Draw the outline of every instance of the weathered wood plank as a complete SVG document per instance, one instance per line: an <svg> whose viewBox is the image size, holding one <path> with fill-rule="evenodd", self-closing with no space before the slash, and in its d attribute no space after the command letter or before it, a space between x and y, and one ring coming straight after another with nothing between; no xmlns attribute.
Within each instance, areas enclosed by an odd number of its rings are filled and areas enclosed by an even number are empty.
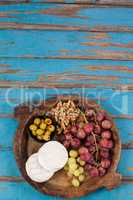
<svg viewBox="0 0 133 200"><path fill-rule="evenodd" d="M0 162L1 162L0 169L0 176L20 176L20 173L18 168L16 164L15 157L14 159L13 151L1 151Z"/></svg>
<svg viewBox="0 0 133 200"><path fill-rule="evenodd" d="M91 83L96 82L94 83L99 83L103 82L104 83L108 81L109 82L125 84L132 83L133 72L133 68L132 66L133 62L108 61L98 60L99 61L91 60L90 61L86 60L45 60L45 64L43 60L33 60L21 59L21 66L20 63L20 58L19 60L11 59L5 60L7 59L1 59L0 64L2 67L0 66L0 77L2 80L15 81L40 81L44 83L46 82L49 83L63 83L67 81L69 83ZM4 63L8 67L3 67ZM34 68L33 70L33 66L34 64ZM31 76L32 73L32 78Z"/></svg>
<svg viewBox="0 0 133 200"><path fill-rule="evenodd" d="M126 0L128 1L124 0L21 0L17 1L13 0L4 0L4 1L2 0L0 3L0 4L4 5L2 4L8 4L25 3L23 2L32 3L30 2L35 3L59 3L74 4L88 4L99 5L118 6L131 6L133 5L133 1L131 0Z"/></svg>
<svg viewBox="0 0 133 200"><path fill-rule="evenodd" d="M80 88L91 88L108 89L119 90L123 90L123 88L126 88L126 91L133 91L133 84L122 84L106 83L102 83L98 84L92 83L80 83L82 84L69 83L65 84L65 82L63 83L47 83L39 81L35 82L28 82L22 81L24 82L18 81L0 81L0 88L21 88L23 87L36 89L41 88L51 89L49 88L63 89Z"/></svg>
<svg viewBox="0 0 133 200"><path fill-rule="evenodd" d="M70 74L72 75L81 74L97 76L97 75L102 76L102 75L109 76L115 76L125 79L123 78L129 77L127 78L132 78L133 68L133 62L131 61L122 61L100 60L78 60L74 59L70 60L50 59L44 59L46 60L40 59L26 59L12 58L4 59L0 58L0 78L5 78L17 80L34 80L39 79L37 80L45 79L45 75L52 79L52 75L55 76L55 75L66 76L67 79ZM31 74L32 72L32 76L31 78ZM101 37L100 34L99 37Z"/></svg>
<svg viewBox="0 0 133 200"><path fill-rule="evenodd" d="M8 30L0 30L0 57L5 59L10 58L16 58L39 59L68 59L76 59L80 60L89 59L93 59L116 60L133 60L133 52L132 33L97 33L77 32L77 34L73 31L68 31L70 32L65 31L59 32L61 31L27 31L13 30L12 33Z"/></svg>
<svg viewBox="0 0 133 200"><path fill-rule="evenodd" d="M116 5L120 6L121 5L128 6L132 6L133 5L133 1L131 0L98 0L94 3L99 4L103 5L101 4L109 5ZM80 0L78 1L82 3L82 0Z"/></svg>
<svg viewBox="0 0 133 200"><path fill-rule="evenodd" d="M11 151L13 150L12 148L15 134L17 126L18 126L18 121L14 120L16 119L11 119L1 118L0 121L1 134L0 135L0 152L2 149L3 153L4 151L3 156L5 153L5 155L7 154L5 152L7 151ZM4 155L3 157L1 153L1 159L5 159L4 158ZM6 160L8 161L6 162L10 162L10 158ZM8 156L10 157L10 153L9 155L7 155ZM5 170L4 167L3 170ZM1 161L2 164L2 160Z"/></svg>
<svg viewBox="0 0 133 200"><path fill-rule="evenodd" d="M17 177L13 176L0 176L0 182L16 182L14 183L18 182L16 183L25 182L24 178L20 176L15 176Z"/></svg>
<svg viewBox="0 0 133 200"><path fill-rule="evenodd" d="M54 24L36 24L24 23L6 22L0 22L0 30L51 30L49 31L53 30L68 31L77 31L94 32L102 32L100 33L107 32L129 32L133 33L133 29L132 27L120 26L97 26L93 28L88 27L83 25L79 26L73 25Z"/></svg>
<svg viewBox="0 0 133 200"><path fill-rule="evenodd" d="M114 32L118 31L122 31L133 32L132 16L133 18L132 8L108 7L97 8L92 5L69 4L38 4L31 3L29 4L19 4L7 6L5 5L1 5L0 10L0 29L25 29L29 30L33 29L40 30L67 30L96 31L105 32L114 31ZM124 11L124 16L123 14Z"/></svg>

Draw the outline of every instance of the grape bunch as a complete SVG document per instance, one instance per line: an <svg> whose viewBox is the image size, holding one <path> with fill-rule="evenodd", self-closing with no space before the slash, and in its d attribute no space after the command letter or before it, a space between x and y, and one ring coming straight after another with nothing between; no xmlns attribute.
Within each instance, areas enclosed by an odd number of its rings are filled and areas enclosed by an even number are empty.
<svg viewBox="0 0 133 200"><path fill-rule="evenodd" d="M113 124L111 119L109 117L104 110L96 110L91 108L87 108L84 112L81 113L80 119L75 122L75 124L70 126L66 129L65 129L62 141L64 145L68 150L69 151L70 149L74 149L79 152L78 153L81 160L85 162L84 168L85 170L91 177L104 176L111 165L111 157L112 159L114 145L112 129Z"/></svg>

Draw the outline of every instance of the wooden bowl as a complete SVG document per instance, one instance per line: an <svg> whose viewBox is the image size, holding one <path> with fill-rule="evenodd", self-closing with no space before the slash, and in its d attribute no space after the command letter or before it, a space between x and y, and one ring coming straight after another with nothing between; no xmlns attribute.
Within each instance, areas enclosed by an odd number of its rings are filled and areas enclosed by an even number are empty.
<svg viewBox="0 0 133 200"><path fill-rule="evenodd" d="M25 164L28 157L32 154L38 151L38 150L42 145L42 143L35 141L31 136L26 133L26 129L28 121L34 116L37 115L37 116L42 114L49 110L49 108L55 105L59 99L65 100L72 99L76 104L78 103L82 105L92 107L97 110L101 109L99 105L94 101L86 98L75 96L71 96L66 95L60 96L43 101L41 105L37 108L33 108L34 111L31 114L30 110L31 106L30 105L21 105L15 109L15 117L19 119L20 123L19 127L18 127L14 141L14 151L17 163L22 175L28 183L41 192L46 194L63 197L64 198L73 198L80 197L96 190L99 188L105 187L108 189L112 189L118 186L121 182L121 175L118 173L116 173L117 166L120 158L121 148L121 142L119 136L118 131L114 123L112 128L114 143L115 141L115 146L113 150L113 155L111 167L109 168L108 172L105 176L92 178L88 176L84 182L83 182L79 188L72 187L68 177L63 170L58 171L50 180L44 183L37 183L31 180L27 175L25 168Z"/></svg>

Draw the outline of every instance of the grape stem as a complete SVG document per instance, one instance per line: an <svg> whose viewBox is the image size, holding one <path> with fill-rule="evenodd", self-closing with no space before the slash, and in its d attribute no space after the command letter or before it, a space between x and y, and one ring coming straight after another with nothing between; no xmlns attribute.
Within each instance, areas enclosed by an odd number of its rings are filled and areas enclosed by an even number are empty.
<svg viewBox="0 0 133 200"><path fill-rule="evenodd" d="M88 121L84 113L80 110L80 112L82 115L84 119L85 123L88 123Z"/></svg>
<svg viewBox="0 0 133 200"><path fill-rule="evenodd" d="M98 124L98 123L96 119L96 114L94 114L94 119L97 126Z"/></svg>
<svg viewBox="0 0 133 200"><path fill-rule="evenodd" d="M99 149L98 148L95 135L92 131L91 133L94 139L96 150L96 162L98 159Z"/></svg>

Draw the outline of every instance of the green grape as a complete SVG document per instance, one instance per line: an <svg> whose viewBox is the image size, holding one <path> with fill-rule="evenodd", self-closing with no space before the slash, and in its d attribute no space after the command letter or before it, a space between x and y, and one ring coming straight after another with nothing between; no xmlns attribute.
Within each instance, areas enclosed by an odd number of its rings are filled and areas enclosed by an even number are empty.
<svg viewBox="0 0 133 200"><path fill-rule="evenodd" d="M71 150L69 153L70 157L75 158L78 156L78 152L75 150Z"/></svg>
<svg viewBox="0 0 133 200"><path fill-rule="evenodd" d="M83 182L85 178L85 175L82 174L78 177L80 182Z"/></svg>
<svg viewBox="0 0 133 200"><path fill-rule="evenodd" d="M74 178L73 177L72 184L74 187L79 187L80 185L80 183L78 179Z"/></svg>
<svg viewBox="0 0 133 200"><path fill-rule="evenodd" d="M76 176L76 177L80 175L80 173L79 169L78 169L74 171L74 176Z"/></svg>

